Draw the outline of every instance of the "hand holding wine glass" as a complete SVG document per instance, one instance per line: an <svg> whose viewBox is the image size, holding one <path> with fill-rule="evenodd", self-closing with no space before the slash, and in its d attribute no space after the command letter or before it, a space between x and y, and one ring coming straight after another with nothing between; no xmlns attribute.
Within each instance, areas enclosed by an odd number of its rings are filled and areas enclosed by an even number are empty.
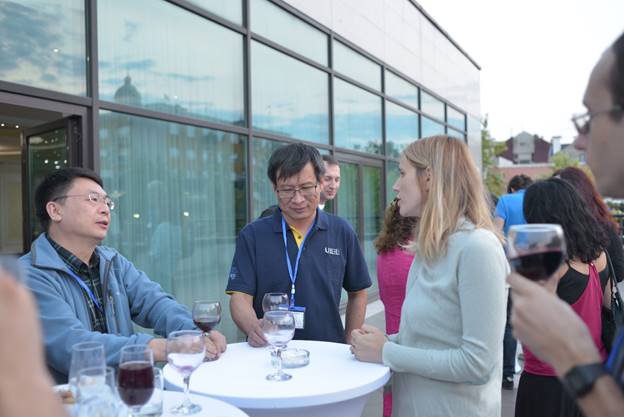
<svg viewBox="0 0 624 417"><path fill-rule="evenodd" d="M559 268L565 259L566 249L564 235L561 226L554 224L524 224L510 227L508 235L507 248L507 254L511 267L519 274L533 281L547 281Z"/></svg>
<svg viewBox="0 0 624 417"><path fill-rule="evenodd" d="M208 337L209 332L213 330L216 325L220 323L221 319L221 303L218 301L212 301L200 300L194 302L192 312L193 321L196 326L204 332L204 336ZM207 357L203 360L209 361L218 359L219 355L218 349L215 357L209 358Z"/></svg>
<svg viewBox="0 0 624 417"><path fill-rule="evenodd" d="M171 333L167 339L167 356L168 362L176 371L182 375L185 385L185 400L179 405L171 409L172 414L188 415L200 412L202 408L200 405L192 403L189 396L189 392L190 376L203 361L205 354L205 347L204 336L201 331L189 330L184 330Z"/></svg>
<svg viewBox="0 0 624 417"><path fill-rule="evenodd" d="M153 351L146 345L128 345L121 349L117 382L118 392L121 399L128 407L132 415L138 414L142 406L148 401L152 394L154 388L153 359Z"/></svg>
<svg viewBox="0 0 624 417"><path fill-rule="evenodd" d="M266 376L266 380L277 381L291 380L292 376L283 372L282 368L281 351L286 348L287 344L293 338L295 330L295 320L293 315L290 311L276 310L265 312L261 325L265 337L275 351L277 356L277 369L275 373Z"/></svg>

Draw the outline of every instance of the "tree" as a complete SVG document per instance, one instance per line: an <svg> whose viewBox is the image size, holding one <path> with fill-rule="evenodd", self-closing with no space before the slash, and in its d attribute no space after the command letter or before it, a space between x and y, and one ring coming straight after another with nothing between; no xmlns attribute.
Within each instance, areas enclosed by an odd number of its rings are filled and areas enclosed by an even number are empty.
<svg viewBox="0 0 624 417"><path fill-rule="evenodd" d="M555 154L551 157L551 162L553 165L554 172L555 171L568 167L579 167L579 161L573 158L569 154L560 151Z"/></svg>
<svg viewBox="0 0 624 417"><path fill-rule="evenodd" d="M488 116L486 115L482 122L481 138L482 142L482 172L484 183L489 191L498 197L505 192L505 182L503 174L492 169L496 166L496 158L506 150L506 144L503 142L497 142L492 138L488 129Z"/></svg>

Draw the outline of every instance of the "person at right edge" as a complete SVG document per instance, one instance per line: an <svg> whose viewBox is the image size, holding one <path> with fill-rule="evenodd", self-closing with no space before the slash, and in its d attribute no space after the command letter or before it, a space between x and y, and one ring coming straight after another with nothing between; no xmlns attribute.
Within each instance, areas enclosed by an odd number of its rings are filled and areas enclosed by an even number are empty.
<svg viewBox="0 0 624 417"><path fill-rule="evenodd" d="M620 330L614 340L612 350L607 362L603 363L601 355L587 326L568 304L539 284L514 273L508 277L514 303L512 314L512 323L516 337L542 360L550 364L570 395L581 409L585 417L622 417L624 408L624 331ZM572 118L578 134L574 144L577 149L586 151L588 164L591 168L599 191L602 195L617 198L624 198L624 164L621 159L624 154L624 32L603 54L592 71L583 100L587 112Z"/></svg>

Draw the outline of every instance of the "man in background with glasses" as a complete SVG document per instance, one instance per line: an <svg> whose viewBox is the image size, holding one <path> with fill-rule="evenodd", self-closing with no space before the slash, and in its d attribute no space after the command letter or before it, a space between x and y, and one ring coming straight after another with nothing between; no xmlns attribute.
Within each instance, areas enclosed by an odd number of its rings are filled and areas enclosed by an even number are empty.
<svg viewBox="0 0 624 417"><path fill-rule="evenodd" d="M360 328L364 320L367 298L366 290L371 284L367 266L354 231L346 221L319 209L321 175L324 171L320 154L314 147L299 143L281 147L274 152L269 160L268 177L272 183L279 207L273 215L261 218L247 225L239 234L226 292L231 295L230 302L232 317L238 326L247 336L249 344L253 346L264 346L267 342L261 330L259 319L263 316L262 301L264 294L274 292L287 293L290 298L290 308L299 319L294 339L318 340L344 343L350 338L351 330ZM347 290L346 331L342 324L339 309L342 288Z"/></svg>
<svg viewBox="0 0 624 417"><path fill-rule="evenodd" d="M21 258L28 275L28 283L37 301L43 329L48 368L58 383L66 382L70 364L71 349L74 344L87 341L99 342L104 345L108 365L118 364L120 348L130 344L148 344L154 352L154 360L166 361L165 340L149 334L135 332L133 322L144 328L153 328L156 335L167 336L171 331L195 328L190 312L114 249L99 245L107 235L114 203L104 190L101 178L92 171L82 168L67 168L54 171L42 181L35 193L35 211L44 231L33 243L30 252ZM210 356L218 356L225 348L225 338L214 330L206 340Z"/></svg>
<svg viewBox="0 0 624 417"><path fill-rule="evenodd" d="M514 303L512 315L512 323L516 336L537 355L552 365L570 395L575 398L586 417L609 417L622 416L624 405L624 328L615 338L611 354L606 364L601 364L601 357L586 326L567 304L536 283L532 282L517 274L513 274L507 279L512 286ZM592 71L583 101L588 112L572 119L578 132L575 147L586 151L588 163L592 170L599 190L604 196L624 199L624 35L623 33L602 56Z"/></svg>

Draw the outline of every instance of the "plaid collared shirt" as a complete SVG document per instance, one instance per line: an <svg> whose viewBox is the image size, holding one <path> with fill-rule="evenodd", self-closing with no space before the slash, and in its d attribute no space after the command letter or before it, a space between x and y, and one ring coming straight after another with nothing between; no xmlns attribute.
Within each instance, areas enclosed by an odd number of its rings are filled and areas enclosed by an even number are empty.
<svg viewBox="0 0 624 417"><path fill-rule="evenodd" d="M49 242L69 268L80 278L81 278L93 294L100 306L104 306L99 270L99 256L94 252L92 255L88 266L73 254L61 246L47 235L46 236ZM91 320L93 330L103 333L107 332L106 320L103 311L100 311L94 302L83 288L83 294L90 310Z"/></svg>

